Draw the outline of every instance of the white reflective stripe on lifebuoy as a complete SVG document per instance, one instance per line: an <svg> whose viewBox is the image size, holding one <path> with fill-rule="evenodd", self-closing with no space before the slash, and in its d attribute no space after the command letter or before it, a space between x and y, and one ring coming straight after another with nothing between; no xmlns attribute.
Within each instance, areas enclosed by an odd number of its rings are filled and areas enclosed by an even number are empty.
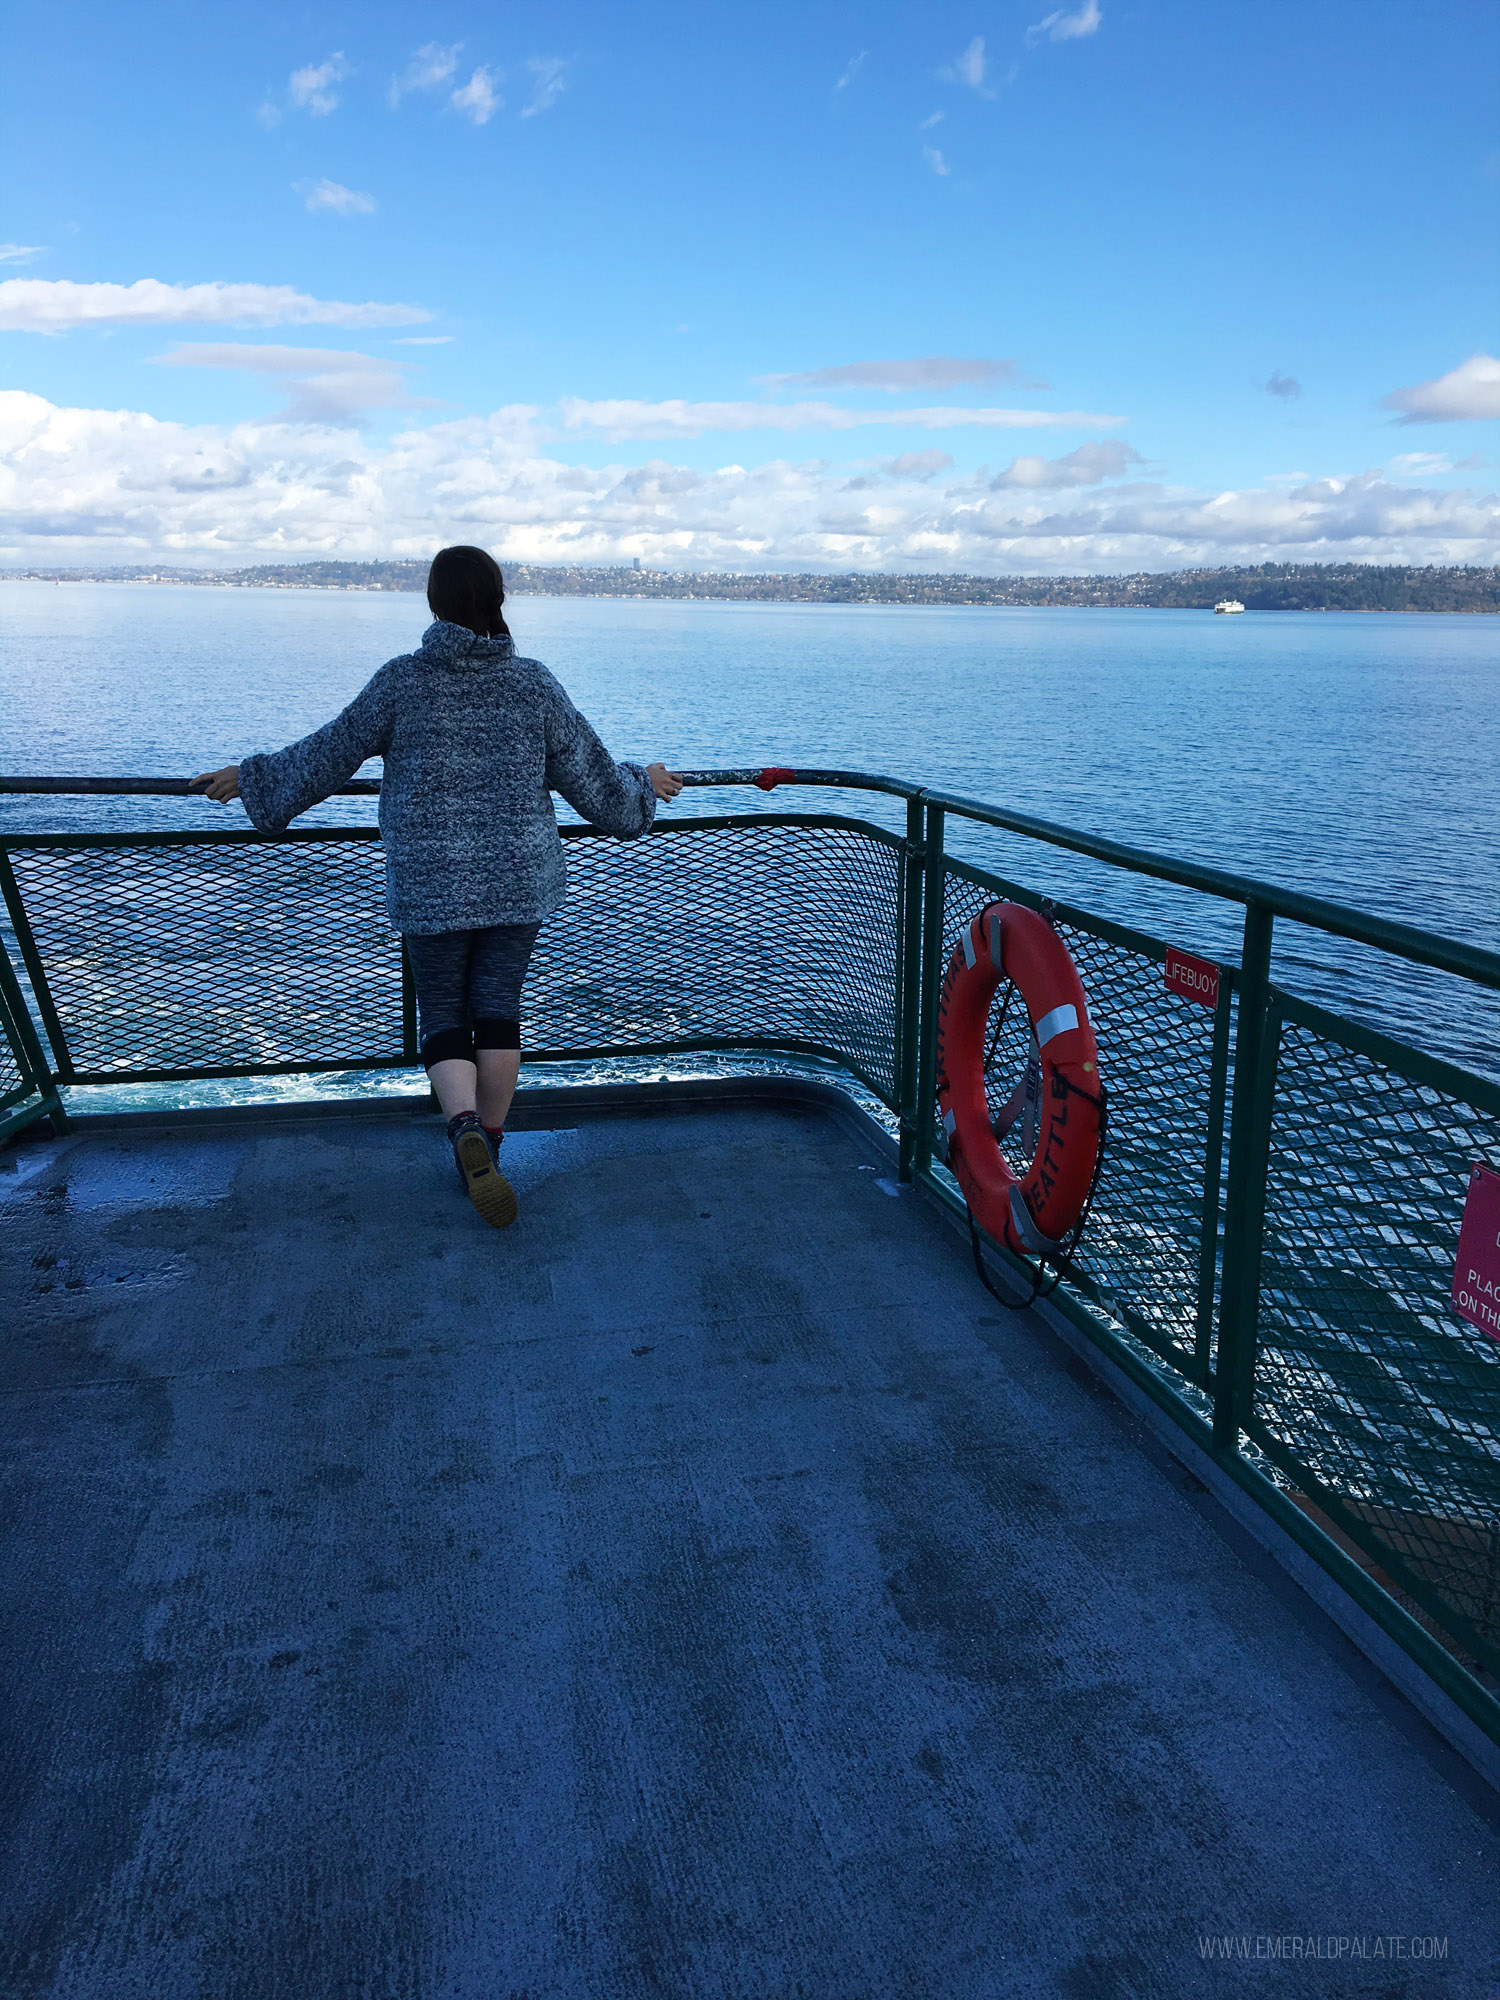
<svg viewBox="0 0 1500 2000"><path fill-rule="evenodd" d="M1053 1008L1037 1022L1034 1031L1038 1049L1045 1047L1057 1034L1079 1027L1079 1017L1077 1009L1070 1003Z"/></svg>
<svg viewBox="0 0 1500 2000"><path fill-rule="evenodd" d="M1009 1192L1009 1208L1015 1232L1026 1249L1034 1256L1050 1255L1055 1258L1062 1249L1062 1240L1047 1237L1038 1229L1026 1205L1019 1186L1011 1185Z"/></svg>
<svg viewBox="0 0 1500 2000"><path fill-rule="evenodd" d="M972 937L972 925L962 933L962 945L967 967L971 970L976 966L976 953Z"/></svg>

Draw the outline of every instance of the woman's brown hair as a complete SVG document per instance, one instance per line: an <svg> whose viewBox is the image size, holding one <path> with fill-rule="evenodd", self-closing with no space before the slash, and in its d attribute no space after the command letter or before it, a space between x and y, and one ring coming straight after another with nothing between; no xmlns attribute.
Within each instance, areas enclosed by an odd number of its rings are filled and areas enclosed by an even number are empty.
<svg viewBox="0 0 1500 2000"><path fill-rule="evenodd" d="M470 545L456 545L440 550L431 563L427 585L427 600L434 618L461 625L481 636L509 635L502 613L505 592L500 568L488 551Z"/></svg>

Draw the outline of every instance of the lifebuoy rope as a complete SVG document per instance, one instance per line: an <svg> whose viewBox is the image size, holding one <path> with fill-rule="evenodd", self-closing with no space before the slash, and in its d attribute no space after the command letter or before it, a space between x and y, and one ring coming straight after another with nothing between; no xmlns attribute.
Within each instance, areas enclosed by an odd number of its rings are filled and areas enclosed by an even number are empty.
<svg viewBox="0 0 1500 2000"><path fill-rule="evenodd" d="M1061 1243L1055 1260L1057 1271L1050 1285L1046 1285L1046 1257L1038 1256L1035 1271L1027 1266L1033 1287L1025 1299L1016 1303L999 1290L984 1265L979 1231L966 1195L964 1201L976 1274L987 1291L1009 1311L1025 1311L1040 1298L1050 1297L1074 1267L1072 1262L1081 1243L1103 1169L1107 1143L1108 1117L1107 1091L1102 1083L1098 1095L1086 1091L1062 1074L1057 1079L1066 1089L1094 1104L1099 1112L1098 1144L1092 1177L1078 1218ZM1008 992L1001 1013L1010 1000Z"/></svg>
<svg viewBox="0 0 1500 2000"><path fill-rule="evenodd" d="M999 1016L984 1059L984 1073L988 1075L1005 1023L1011 999L1017 989L1013 981L1007 981L1006 989Z"/></svg>

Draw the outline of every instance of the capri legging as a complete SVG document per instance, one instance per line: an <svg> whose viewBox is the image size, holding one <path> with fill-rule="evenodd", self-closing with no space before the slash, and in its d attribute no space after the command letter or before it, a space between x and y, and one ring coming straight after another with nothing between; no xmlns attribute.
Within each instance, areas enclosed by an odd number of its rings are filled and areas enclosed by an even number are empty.
<svg viewBox="0 0 1500 2000"><path fill-rule="evenodd" d="M475 1049L520 1049L521 991L540 924L520 924L429 934L406 934L404 940L416 990L423 1064L427 1067L447 1059L475 1061Z"/></svg>

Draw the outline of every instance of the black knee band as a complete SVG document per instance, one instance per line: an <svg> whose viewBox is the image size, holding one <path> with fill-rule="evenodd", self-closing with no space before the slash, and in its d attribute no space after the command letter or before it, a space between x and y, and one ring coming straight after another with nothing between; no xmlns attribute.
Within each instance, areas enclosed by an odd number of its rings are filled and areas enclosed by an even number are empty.
<svg viewBox="0 0 1500 2000"><path fill-rule="evenodd" d="M521 1025L519 1019L491 1018L474 1021L473 1039L476 1049L520 1050L521 1045Z"/></svg>
<svg viewBox="0 0 1500 2000"><path fill-rule="evenodd" d="M421 1062L429 1070L434 1064L450 1060L460 1060L473 1064L475 1059L473 1034L466 1028L455 1027L441 1030L428 1037L421 1046Z"/></svg>

